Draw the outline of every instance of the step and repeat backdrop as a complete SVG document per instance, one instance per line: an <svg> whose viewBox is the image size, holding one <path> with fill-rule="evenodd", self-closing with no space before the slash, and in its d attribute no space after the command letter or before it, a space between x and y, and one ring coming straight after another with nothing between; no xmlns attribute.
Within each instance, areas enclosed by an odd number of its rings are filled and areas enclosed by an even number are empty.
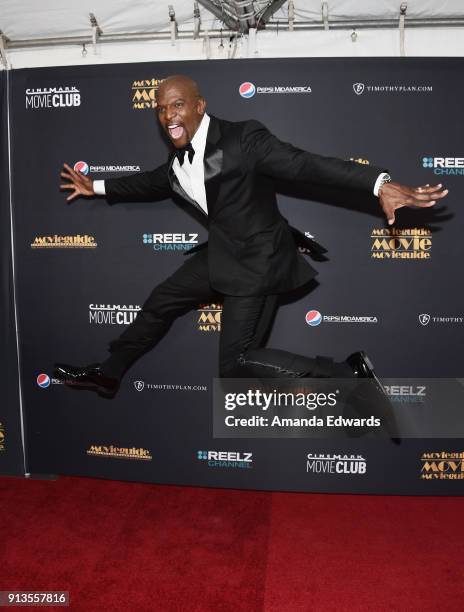
<svg viewBox="0 0 464 612"><path fill-rule="evenodd" d="M10 196L8 150L7 73L0 71L0 123L2 127L0 134L0 230L1 237L0 246L0 366L3 374L2 397L0 404L0 474L20 475L24 473L24 467L23 444L21 434L21 426L19 394L17 346L15 328L11 236Z"/></svg>
<svg viewBox="0 0 464 612"><path fill-rule="evenodd" d="M108 205L103 198L77 200L68 205L59 187L63 161L98 180L151 169L166 161L169 149L157 123L154 99L159 82L169 74L184 73L198 80L211 114L230 120L259 119L278 137L310 151L388 168L394 180L414 186L443 182L451 191L443 204L427 210L400 210L395 228L388 228L373 194L334 192L315 187L308 176L301 184L278 184L281 213L297 228L312 235L329 250L328 260L314 263L320 273L312 289L293 296L284 296L267 345L309 355L329 355L340 361L361 348L370 355L380 376L393 380L461 377L464 330L464 292L461 281L464 175L462 107L464 100L461 59L400 59L314 59L149 63L19 70L11 74L12 153L15 236L23 398L29 473L72 474L150 482L278 490L433 494L462 494L464 442L457 438L408 439L399 445L371 434L330 440L297 438L218 438L213 436L212 390L216 369L222 304L202 304L176 321L161 343L132 367L113 401L67 389L52 377L53 362L86 365L106 358L108 344L132 321L151 290L184 262L186 250L207 238L207 228L191 208L172 201ZM389 394L406 419L419 417L428 382L421 384L389 384Z"/></svg>

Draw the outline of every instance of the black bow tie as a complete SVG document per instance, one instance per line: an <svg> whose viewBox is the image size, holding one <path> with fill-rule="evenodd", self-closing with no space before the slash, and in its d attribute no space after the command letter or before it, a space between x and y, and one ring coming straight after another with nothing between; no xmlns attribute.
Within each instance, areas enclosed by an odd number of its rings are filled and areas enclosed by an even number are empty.
<svg viewBox="0 0 464 612"><path fill-rule="evenodd" d="M188 144L181 148L177 148L175 151L175 156L176 156L178 160L180 165L182 166L184 161L185 153L188 152L188 158L190 163L193 163L192 162L195 152L191 143L190 141Z"/></svg>

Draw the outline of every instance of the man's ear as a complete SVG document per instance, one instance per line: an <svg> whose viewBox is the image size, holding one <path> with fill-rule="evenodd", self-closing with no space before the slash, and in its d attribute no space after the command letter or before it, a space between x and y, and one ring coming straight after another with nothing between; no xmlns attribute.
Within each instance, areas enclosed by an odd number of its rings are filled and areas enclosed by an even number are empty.
<svg viewBox="0 0 464 612"><path fill-rule="evenodd" d="M203 97L199 97L197 105L198 113L202 115L204 115L206 108L206 101Z"/></svg>

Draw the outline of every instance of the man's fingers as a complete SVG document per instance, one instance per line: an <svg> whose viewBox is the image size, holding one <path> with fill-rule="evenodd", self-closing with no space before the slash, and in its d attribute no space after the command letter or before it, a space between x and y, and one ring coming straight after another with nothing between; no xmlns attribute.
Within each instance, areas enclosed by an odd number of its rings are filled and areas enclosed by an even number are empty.
<svg viewBox="0 0 464 612"><path fill-rule="evenodd" d="M75 185L73 184L62 184L61 186L60 184L60 189L75 189Z"/></svg>
<svg viewBox="0 0 464 612"><path fill-rule="evenodd" d="M448 188L443 190L436 190L431 192L425 193L415 193L412 198L416 201L421 201L425 202L445 197L449 192Z"/></svg>
<svg viewBox="0 0 464 612"><path fill-rule="evenodd" d="M75 170L68 165L69 164L64 163L63 165L69 173L71 178L76 178L80 175Z"/></svg>
<svg viewBox="0 0 464 612"><path fill-rule="evenodd" d="M75 191L75 192L67 197L66 199L69 203L71 201L80 195L78 191Z"/></svg>
<svg viewBox="0 0 464 612"><path fill-rule="evenodd" d="M424 193L432 193L436 191L438 191L443 187L442 183L434 186L430 186L428 183L427 185L421 186L418 187L414 189L414 191Z"/></svg>

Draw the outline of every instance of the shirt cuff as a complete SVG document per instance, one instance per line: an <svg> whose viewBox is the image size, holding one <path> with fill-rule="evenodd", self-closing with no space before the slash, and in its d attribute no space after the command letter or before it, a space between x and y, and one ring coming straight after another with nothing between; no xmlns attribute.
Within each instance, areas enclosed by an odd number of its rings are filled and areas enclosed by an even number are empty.
<svg viewBox="0 0 464 612"><path fill-rule="evenodd" d="M374 195L378 197L379 193L378 194L379 190L382 179L386 176L388 176L388 173L381 173L378 177L374 186L374 187L373 191ZM96 181L94 182L98 182L100 181Z"/></svg>
<svg viewBox="0 0 464 612"><path fill-rule="evenodd" d="M103 180L94 180L93 183L93 189L96 195L106 195L105 185L105 181Z"/></svg>

